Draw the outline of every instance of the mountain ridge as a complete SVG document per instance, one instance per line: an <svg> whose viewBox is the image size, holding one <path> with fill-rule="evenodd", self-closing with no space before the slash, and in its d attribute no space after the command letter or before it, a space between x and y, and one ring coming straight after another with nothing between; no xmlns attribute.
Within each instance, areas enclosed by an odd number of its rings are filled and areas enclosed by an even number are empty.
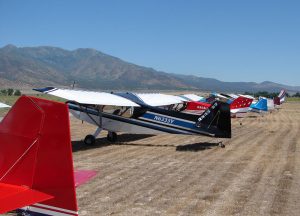
<svg viewBox="0 0 300 216"><path fill-rule="evenodd" d="M17 47L13 45L6 45L0 49L0 82L1 86L17 84L21 86L31 87L44 86L70 86L75 80L78 87L90 89L113 90L191 90L237 92L251 91L249 92L266 91L275 92L283 88L293 92L300 91L300 86L290 86L267 81L261 83L249 82L224 82L216 79L200 77L193 75L187 75L168 73L130 63L118 58L90 48L80 48L73 50L67 50L57 47L48 46L28 47Z"/></svg>

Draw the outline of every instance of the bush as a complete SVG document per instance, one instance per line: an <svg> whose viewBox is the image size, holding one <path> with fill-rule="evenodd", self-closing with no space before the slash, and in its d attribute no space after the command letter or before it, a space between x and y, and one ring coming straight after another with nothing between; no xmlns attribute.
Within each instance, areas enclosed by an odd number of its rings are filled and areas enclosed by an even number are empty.
<svg viewBox="0 0 300 216"><path fill-rule="evenodd" d="M8 90L7 88L7 94L8 96L12 96L14 92L14 89L9 88Z"/></svg>
<svg viewBox="0 0 300 216"><path fill-rule="evenodd" d="M3 95L7 95L7 90L6 89L2 89L1 91L0 89L0 94Z"/></svg>
<svg viewBox="0 0 300 216"><path fill-rule="evenodd" d="M300 97L300 93L298 91L297 93L292 96L294 97Z"/></svg>
<svg viewBox="0 0 300 216"><path fill-rule="evenodd" d="M21 91L17 89L16 91L15 89L14 96L21 96Z"/></svg>

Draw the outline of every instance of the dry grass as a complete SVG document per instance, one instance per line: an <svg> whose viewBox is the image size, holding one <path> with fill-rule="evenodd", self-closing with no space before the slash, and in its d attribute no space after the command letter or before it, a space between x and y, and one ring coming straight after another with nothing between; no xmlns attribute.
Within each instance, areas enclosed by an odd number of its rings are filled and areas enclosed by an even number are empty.
<svg viewBox="0 0 300 216"><path fill-rule="evenodd" d="M243 119L233 119L233 139L224 141L226 149L217 148L217 140L205 137L172 135L149 136L125 135L119 135L120 142L110 145L105 139L106 132L101 133L96 146L88 148L83 146L81 140L87 134L93 132L94 128L72 119L72 128L75 151L74 155L75 167L83 169L94 169L99 171L98 175L93 181L77 189L80 213L84 215L300 215L300 187L298 179L300 178L299 139L300 120L299 103L283 104L283 108L270 114ZM238 123L242 121L242 126Z"/></svg>
<svg viewBox="0 0 300 216"><path fill-rule="evenodd" d="M118 143L110 144L105 140L106 132L102 132L95 146L91 147L84 146L81 140L87 134L94 132L94 127L71 118L74 162L76 169L90 169L97 170L98 174L95 179L77 189L77 195L80 215L300 215L300 150L300 103L285 103L282 108L264 116L257 115L250 118L232 120L233 128L233 139L223 141L227 148L222 149L217 146L219 140L198 136L165 135L151 136L120 134Z"/></svg>

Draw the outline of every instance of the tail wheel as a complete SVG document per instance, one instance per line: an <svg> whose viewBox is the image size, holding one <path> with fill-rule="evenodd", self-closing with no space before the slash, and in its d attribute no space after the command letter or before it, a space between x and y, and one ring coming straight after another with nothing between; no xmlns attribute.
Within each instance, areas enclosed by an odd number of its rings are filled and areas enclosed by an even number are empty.
<svg viewBox="0 0 300 216"><path fill-rule="evenodd" d="M108 132L107 136L107 140L111 142L116 142L117 140L117 134L114 132Z"/></svg>
<svg viewBox="0 0 300 216"><path fill-rule="evenodd" d="M92 135L87 135L84 140L84 143L87 145L94 145L96 140L95 141L95 137Z"/></svg>

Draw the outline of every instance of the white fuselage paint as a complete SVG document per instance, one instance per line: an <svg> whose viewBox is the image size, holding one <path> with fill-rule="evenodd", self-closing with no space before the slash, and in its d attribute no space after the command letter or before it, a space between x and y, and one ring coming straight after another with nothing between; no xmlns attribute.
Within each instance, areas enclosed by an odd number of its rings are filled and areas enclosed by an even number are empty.
<svg viewBox="0 0 300 216"><path fill-rule="evenodd" d="M100 127L105 130L113 132L123 132L133 134L165 134L166 132L149 128L138 125L133 124L103 117L102 118L102 119ZM84 112L75 111L70 109L70 112L77 118L84 121L94 125L99 126L96 124L100 124L100 118L99 116L90 114L88 115ZM152 123L146 123L152 125L156 125L158 124ZM130 120L135 121L139 122L137 121L139 120L132 119ZM178 129L178 132L182 133L182 131ZM176 131L176 129L173 130ZM188 131L187 134L189 134Z"/></svg>

